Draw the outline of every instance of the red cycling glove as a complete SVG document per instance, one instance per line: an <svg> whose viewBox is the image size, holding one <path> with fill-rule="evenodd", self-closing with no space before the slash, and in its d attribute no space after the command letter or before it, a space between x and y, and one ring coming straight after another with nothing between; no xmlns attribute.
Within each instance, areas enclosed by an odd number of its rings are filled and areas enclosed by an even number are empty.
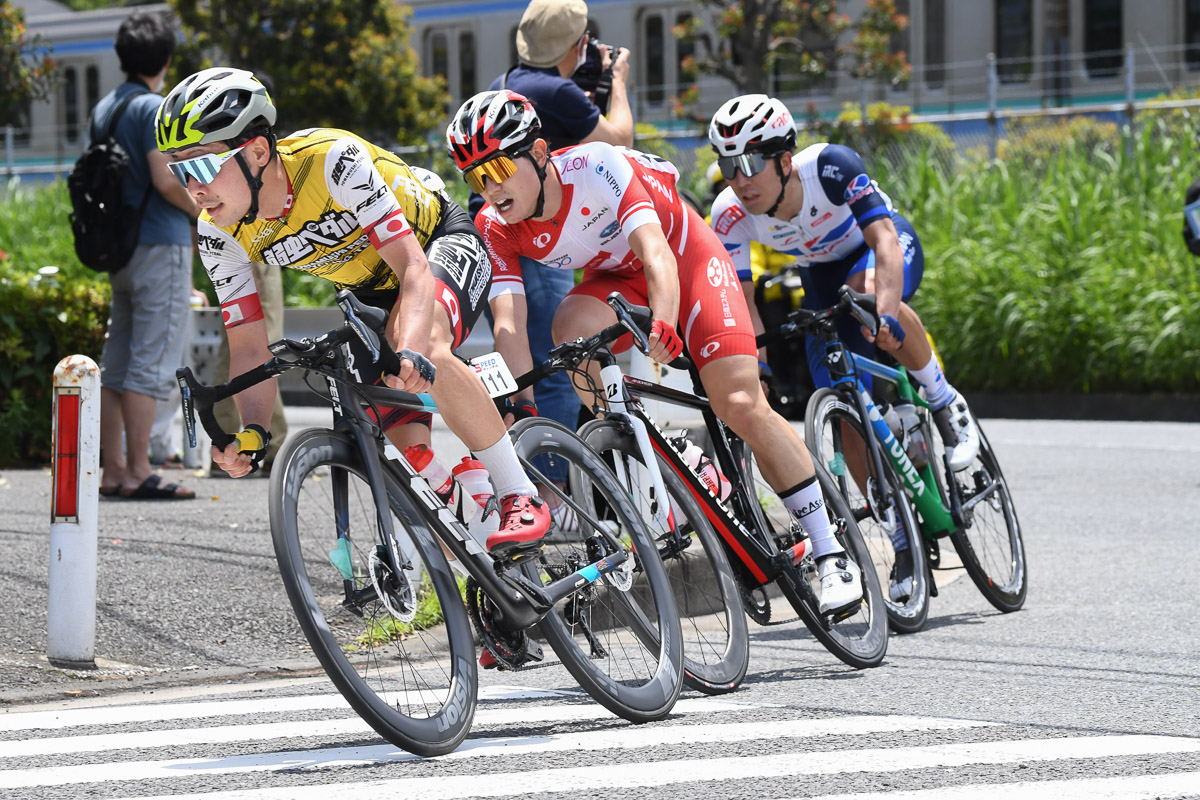
<svg viewBox="0 0 1200 800"><path fill-rule="evenodd" d="M684 344L682 340L678 335L674 327L661 319L656 319L653 323L651 331L651 335L657 334L661 343L667 348L669 356L673 359L679 357L682 353L684 348Z"/></svg>

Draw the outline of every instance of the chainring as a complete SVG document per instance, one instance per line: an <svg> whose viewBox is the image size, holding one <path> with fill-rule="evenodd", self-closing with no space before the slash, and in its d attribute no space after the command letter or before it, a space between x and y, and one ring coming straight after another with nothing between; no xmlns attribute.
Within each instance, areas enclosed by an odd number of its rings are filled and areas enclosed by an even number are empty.
<svg viewBox="0 0 1200 800"><path fill-rule="evenodd" d="M466 601L468 613L478 636L483 645L496 661L499 668L514 671L519 670L525 662L528 654L528 640L524 631L504 631L495 624L491 609L491 602L478 583L472 578L468 578L466 585Z"/></svg>

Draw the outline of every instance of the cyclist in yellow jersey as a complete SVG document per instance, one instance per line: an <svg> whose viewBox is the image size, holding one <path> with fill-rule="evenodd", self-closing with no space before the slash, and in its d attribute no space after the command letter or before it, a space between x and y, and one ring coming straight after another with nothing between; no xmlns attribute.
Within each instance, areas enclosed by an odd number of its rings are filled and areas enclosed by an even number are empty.
<svg viewBox="0 0 1200 800"><path fill-rule="evenodd" d="M265 88L250 72L217 66L185 78L163 101L156 120L157 141L172 170L202 210L198 233L199 252L221 303L231 351L230 375L240 374L271 357L251 265L255 262L309 272L350 290L363 302L389 311L387 338L401 358L400 374L384 376L360 343L349 345L348 365L360 381L431 395L450 428L486 467L501 501L501 526L488 540L489 551L506 558L537 547L549 526L549 513L519 463L498 412L475 373L451 353L467 337L487 298L491 273L489 258L469 215L442 192L430 190L403 160L351 133L329 128L304 130L277 142L272 130L277 114ZM256 434L261 447L254 453L239 453L236 442L223 451L213 450L213 460L234 478L246 475L266 444L276 385L271 381L249 388L235 397L247 430ZM430 442L428 414L394 411L379 422L398 449Z"/></svg>

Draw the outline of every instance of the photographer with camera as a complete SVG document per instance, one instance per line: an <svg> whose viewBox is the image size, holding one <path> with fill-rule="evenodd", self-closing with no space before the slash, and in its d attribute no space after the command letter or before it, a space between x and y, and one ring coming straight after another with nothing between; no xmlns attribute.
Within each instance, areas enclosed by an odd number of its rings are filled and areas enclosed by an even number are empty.
<svg viewBox="0 0 1200 800"><path fill-rule="evenodd" d="M521 17L516 36L519 63L493 81L488 90L507 89L527 97L542 121L541 135L553 150L593 141L629 147L634 143L634 124L626 87L629 70L629 50L593 42L587 30L588 7L583 0L532 0ZM527 331L535 364L545 359L552 344L550 324L555 311L575 283L571 271L539 267L531 259L525 267L525 290L528 306ZM581 404L566 373L561 373L536 384L537 413L576 429ZM483 206L483 199L472 192L469 208L473 218ZM506 421L528 414L533 409L517 409Z"/></svg>

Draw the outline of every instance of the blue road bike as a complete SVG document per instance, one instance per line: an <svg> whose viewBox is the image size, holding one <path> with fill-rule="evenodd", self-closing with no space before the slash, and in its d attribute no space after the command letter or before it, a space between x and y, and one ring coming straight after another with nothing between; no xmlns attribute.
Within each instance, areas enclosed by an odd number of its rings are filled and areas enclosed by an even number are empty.
<svg viewBox="0 0 1200 800"><path fill-rule="evenodd" d="M924 399L917 393L903 366L893 367L848 351L837 335L834 319L848 313L874 333L878 328L874 297L843 286L837 306L820 311L798 310L766 338L813 335L823 344L833 386L813 393L806 410L806 440L815 457L830 471L857 520L883 585L890 626L900 632L913 632L925 625L931 597L938 594L933 571L953 566L943 562L940 541L948 536L970 578L989 602L1003 613L1021 609L1027 593L1026 557L1017 514L999 462L977 418L982 446L973 464L955 473L949 469L946 450ZM868 374L894 386L897 404L912 404L917 423L894 432L885 417L888 413L862 384L861 375ZM923 439L927 458L915 463L910 455L923 452L915 437ZM911 564L903 565L901 551L907 549Z"/></svg>

